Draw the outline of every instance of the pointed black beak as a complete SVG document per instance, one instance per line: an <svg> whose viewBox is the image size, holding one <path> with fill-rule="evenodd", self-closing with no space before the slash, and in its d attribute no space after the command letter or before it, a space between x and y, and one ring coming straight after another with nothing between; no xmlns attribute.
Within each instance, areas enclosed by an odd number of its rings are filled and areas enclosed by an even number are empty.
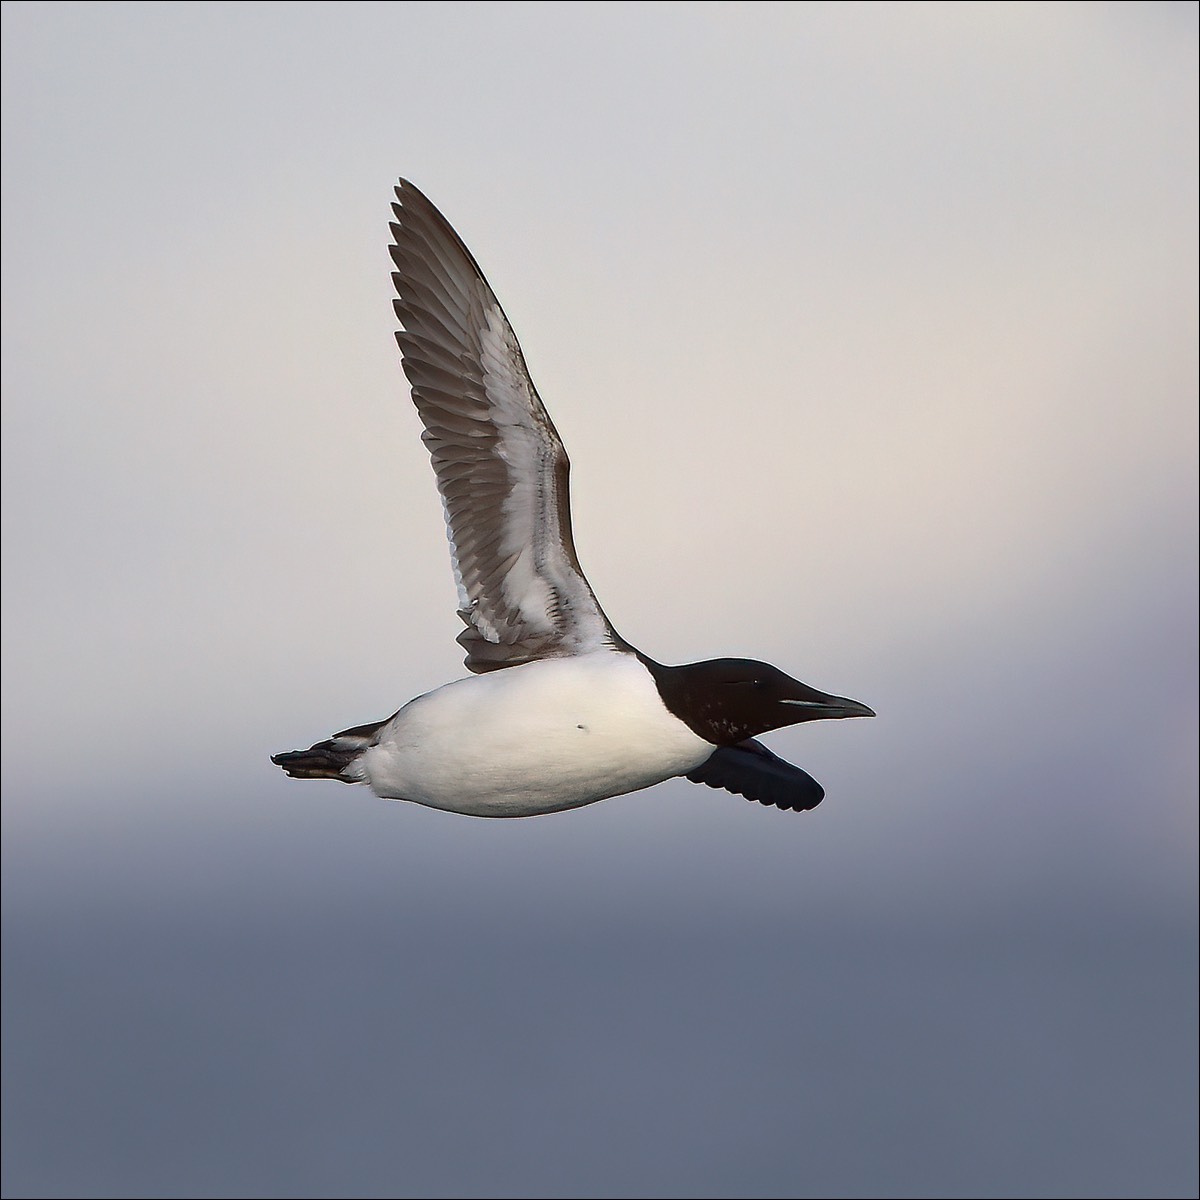
<svg viewBox="0 0 1200 1200"><path fill-rule="evenodd" d="M814 689L805 689L806 695L802 698L781 698L780 703L797 709L797 718L805 720L824 719L841 719L855 717L873 717L877 714L869 707L852 699L830 695L818 692Z"/></svg>

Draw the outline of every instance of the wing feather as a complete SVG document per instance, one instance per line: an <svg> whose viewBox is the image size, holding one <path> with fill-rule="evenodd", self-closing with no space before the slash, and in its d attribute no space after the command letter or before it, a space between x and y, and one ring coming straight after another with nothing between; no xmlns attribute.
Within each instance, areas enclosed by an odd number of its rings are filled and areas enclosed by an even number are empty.
<svg viewBox="0 0 1200 1200"><path fill-rule="evenodd" d="M402 179L395 191L392 255L396 314L403 327L396 335L443 501L464 630L459 636L470 671L483 672L550 656L570 655L623 644L608 622L580 568L572 536L569 503L569 461L560 438L531 381L519 343L501 307L469 250L440 213L415 186Z"/></svg>
<svg viewBox="0 0 1200 1200"><path fill-rule="evenodd" d="M686 775L690 781L725 790L767 806L774 806L784 810L805 811L816 807L824 797L824 789L811 775L777 756L756 739L749 739L735 745L718 748L709 759Z"/></svg>

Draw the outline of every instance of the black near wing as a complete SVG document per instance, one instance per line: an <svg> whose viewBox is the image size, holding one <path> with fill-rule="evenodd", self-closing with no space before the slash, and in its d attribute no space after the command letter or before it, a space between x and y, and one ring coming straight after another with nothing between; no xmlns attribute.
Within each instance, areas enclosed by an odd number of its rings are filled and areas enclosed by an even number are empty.
<svg viewBox="0 0 1200 1200"><path fill-rule="evenodd" d="M732 746L719 747L702 765L685 775L690 781L725 790L767 806L774 806L783 810L806 811L816 807L824 797L824 789L811 775L777 756L757 740L750 739Z"/></svg>

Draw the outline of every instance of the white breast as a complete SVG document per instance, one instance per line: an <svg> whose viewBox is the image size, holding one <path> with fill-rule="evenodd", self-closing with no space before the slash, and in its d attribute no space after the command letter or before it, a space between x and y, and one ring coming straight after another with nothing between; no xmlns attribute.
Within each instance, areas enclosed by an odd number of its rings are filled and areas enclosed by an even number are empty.
<svg viewBox="0 0 1200 1200"><path fill-rule="evenodd" d="M586 655L542 660L457 681L410 701L383 731L379 742L358 760L366 782L380 796L473 815L520 816L571 808L645 787L686 772L705 761L714 748L667 711L647 670L632 654L602 651Z"/></svg>

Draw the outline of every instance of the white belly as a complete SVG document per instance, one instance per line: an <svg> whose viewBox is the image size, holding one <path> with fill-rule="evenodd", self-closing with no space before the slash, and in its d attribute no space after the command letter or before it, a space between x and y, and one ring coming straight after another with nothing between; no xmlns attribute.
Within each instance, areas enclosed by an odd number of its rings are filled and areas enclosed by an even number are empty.
<svg viewBox="0 0 1200 1200"><path fill-rule="evenodd" d="M707 759L714 749L666 710L648 671L632 655L604 651L572 658L549 659L457 681L410 701L382 732L381 739L358 760L365 780L379 796L472 815L523 816L572 808L639 789L687 772Z"/></svg>

